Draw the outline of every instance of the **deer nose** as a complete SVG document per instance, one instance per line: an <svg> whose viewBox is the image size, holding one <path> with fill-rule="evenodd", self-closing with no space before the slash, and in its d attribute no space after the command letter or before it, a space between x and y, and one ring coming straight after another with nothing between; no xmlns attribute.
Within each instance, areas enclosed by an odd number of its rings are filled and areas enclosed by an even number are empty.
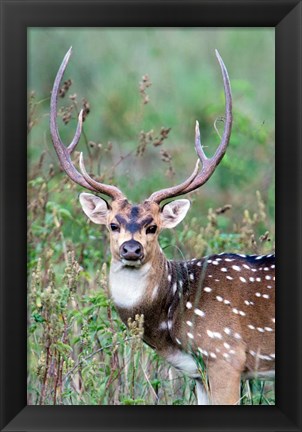
<svg viewBox="0 0 302 432"><path fill-rule="evenodd" d="M136 261L143 258L143 248L141 244L135 240L132 239L123 243L120 248L120 256L125 259L131 261Z"/></svg>

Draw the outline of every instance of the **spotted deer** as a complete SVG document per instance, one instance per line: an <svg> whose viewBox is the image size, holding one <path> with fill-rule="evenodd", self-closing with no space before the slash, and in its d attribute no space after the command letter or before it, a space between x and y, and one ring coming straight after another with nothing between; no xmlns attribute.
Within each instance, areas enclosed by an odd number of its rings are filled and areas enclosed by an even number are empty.
<svg viewBox="0 0 302 432"><path fill-rule="evenodd" d="M81 152L79 161L80 171L76 169L71 159L71 155L81 137L82 121L82 111L79 115L77 127L72 143L66 148L62 142L57 127L57 103L60 84L71 54L71 48L65 56L56 76L51 95L50 127L53 144L62 168L72 180L93 193L81 193L79 199L84 212L93 223L105 225L110 233L111 264L110 269L110 293L116 308L123 322L127 324L128 318L140 313L144 315L144 341L176 368L195 379L198 404L240 404L240 382L242 377L270 377L274 374L275 310L274 294L275 274L275 254L262 256L223 253L182 261L168 260L159 246L158 237L162 229L172 229L183 220L189 210L190 202L186 199L179 199L162 204L166 200L194 191L208 180L223 157L230 139L232 124L232 98L228 72L218 52L216 54L222 73L226 105L224 130L219 147L211 158L207 157L201 144L198 121L195 128L195 147L198 157L198 161L192 174L181 184L154 192L139 205L132 205L117 186L99 183L87 173ZM208 376L206 388L201 378L200 363L195 361L200 356ZM111 198L111 203L95 194L101 194Z"/></svg>

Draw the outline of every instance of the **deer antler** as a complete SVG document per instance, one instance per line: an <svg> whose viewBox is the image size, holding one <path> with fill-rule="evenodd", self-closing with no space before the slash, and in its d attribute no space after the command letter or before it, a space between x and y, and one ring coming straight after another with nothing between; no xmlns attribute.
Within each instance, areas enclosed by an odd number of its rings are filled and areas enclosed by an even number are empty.
<svg viewBox="0 0 302 432"><path fill-rule="evenodd" d="M62 168L73 181L78 184L89 190L109 196L114 200L125 198L122 192L117 187L97 182L88 175L84 166L82 155L80 156L81 162L80 166L82 173L78 172L74 166L70 156L77 145L81 136L82 124L82 118L83 110L79 113L77 128L73 140L67 148L62 142L58 131L57 118L57 106L60 83L72 52L72 48L70 48L66 54L57 73L54 83L51 95L50 112L50 128L53 144Z"/></svg>
<svg viewBox="0 0 302 432"><path fill-rule="evenodd" d="M179 185L157 191L152 194L147 200L153 201L159 204L163 200L181 195L186 194L198 188L206 182L211 176L222 159L226 151L226 149L230 139L232 124L232 100L230 83L227 70L217 50L215 50L216 56L219 62L223 78L226 105L225 112L225 123L224 132L220 144L213 157L209 158L205 155L200 139L199 123L196 120L195 133L195 148L200 161L201 161L202 165L201 171L198 174L198 164L196 165L192 174L189 178Z"/></svg>

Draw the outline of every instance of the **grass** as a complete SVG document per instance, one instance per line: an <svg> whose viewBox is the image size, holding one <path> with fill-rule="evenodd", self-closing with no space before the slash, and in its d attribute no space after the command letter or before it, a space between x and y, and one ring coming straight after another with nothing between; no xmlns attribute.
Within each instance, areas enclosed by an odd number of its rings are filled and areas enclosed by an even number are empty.
<svg viewBox="0 0 302 432"><path fill-rule="evenodd" d="M60 170L52 149L48 126L49 94L55 72L63 55L57 53L55 46L73 45L75 62L70 64L66 78L72 79L60 103L59 126L63 141L68 143L75 128L77 114L82 107L87 111L79 150L84 151L87 169L103 181L117 185L134 201L139 202L155 190L183 180L194 168L193 127L196 117L200 120L203 141L207 143L220 141L214 127L216 121L219 134L223 125L217 119L223 110L222 87L213 55L202 62L194 55L199 48L205 54L205 48L199 45L198 32L147 30L139 34L134 31L56 31L34 29L29 36L29 48L28 149L29 159L28 184L28 403L46 405L60 404L73 405L117 404L122 405L155 404L188 405L196 403L193 381L179 373L142 342L143 318L138 316L126 327L120 320L108 295L108 270L110 259L108 233L104 228L88 223L77 200L81 188L70 182ZM236 32L217 33L202 35L219 48L230 71L234 102L234 124L231 142L227 154L209 182L202 190L191 194L192 207L185 221L176 230L162 232L160 243L168 258L181 259L226 251L248 253L268 253L274 249L274 144L273 97L267 89L274 84L268 80L273 70L273 61L270 68L260 58L269 58L273 40L268 32L243 33L234 56L230 47ZM242 384L242 404L274 404L274 389L271 384L253 379ZM258 74L251 70L243 49L260 47L264 48L255 52L259 66ZM38 63L43 48L48 47L50 69L46 61ZM124 48L130 44L136 48L130 52ZM76 164L80 154L76 151L73 157ZM84 98L76 93L88 90ZM258 96L257 89L262 92L263 100ZM205 149L210 155L213 147ZM177 48L179 55L171 55ZM165 44L160 43L164 33ZM101 34L103 43L97 43Z"/></svg>

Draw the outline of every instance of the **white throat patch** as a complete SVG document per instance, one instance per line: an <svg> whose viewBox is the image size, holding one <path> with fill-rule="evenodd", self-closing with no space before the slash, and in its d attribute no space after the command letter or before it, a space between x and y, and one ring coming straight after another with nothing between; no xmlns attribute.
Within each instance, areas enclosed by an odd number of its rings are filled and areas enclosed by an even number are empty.
<svg viewBox="0 0 302 432"><path fill-rule="evenodd" d="M138 304L146 293L148 282L148 274L151 267L150 262L138 268L136 267L126 267L120 262L112 262L110 269L110 290L112 299L117 307L126 308L132 308Z"/></svg>

